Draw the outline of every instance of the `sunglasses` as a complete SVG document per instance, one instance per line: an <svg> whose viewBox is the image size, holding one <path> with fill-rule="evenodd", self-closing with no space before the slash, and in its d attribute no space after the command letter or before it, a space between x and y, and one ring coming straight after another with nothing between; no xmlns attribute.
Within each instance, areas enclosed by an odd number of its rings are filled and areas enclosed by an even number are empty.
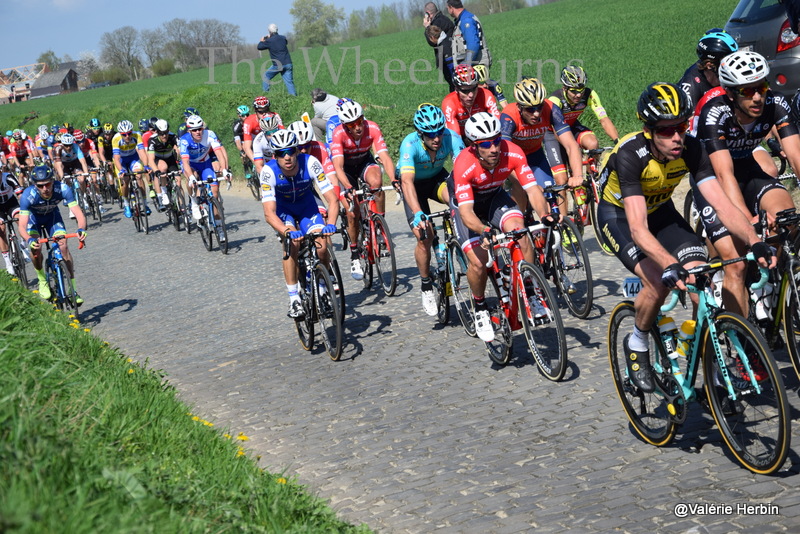
<svg viewBox="0 0 800 534"><path fill-rule="evenodd" d="M473 87L467 88L460 88L462 87L457 88L458 92L465 95L473 93L477 91L477 86Z"/></svg>
<svg viewBox="0 0 800 534"><path fill-rule="evenodd" d="M493 139L484 141L475 141L475 145L481 148L486 149L498 146L502 140L500 136Z"/></svg>
<svg viewBox="0 0 800 534"><path fill-rule="evenodd" d="M289 148L276 150L275 151L274 153L276 158L280 158L288 156L294 156L297 152L298 151L297 147L293 147Z"/></svg>
<svg viewBox="0 0 800 534"><path fill-rule="evenodd" d="M345 127L351 130L362 126L364 122L364 121L363 117L352 122L346 123L345 122Z"/></svg>
<svg viewBox="0 0 800 534"><path fill-rule="evenodd" d="M579 87L581 88L568 88L567 91L573 94L581 94L584 90L585 88L583 87Z"/></svg>
<svg viewBox="0 0 800 534"><path fill-rule="evenodd" d="M53 185L53 181L47 181L49 182L40 183L36 183L36 188L41 189L45 189Z"/></svg>
<svg viewBox="0 0 800 534"><path fill-rule="evenodd" d="M735 89L735 91L738 95L748 99L753 97L757 93L763 96L769 88L769 84L765 79L762 83L756 86L746 87L740 87Z"/></svg>
<svg viewBox="0 0 800 534"><path fill-rule="evenodd" d="M120 135L124 137L127 137L132 135L132 132L120 132Z"/></svg>
<svg viewBox="0 0 800 534"><path fill-rule="evenodd" d="M202 132L203 130L203 128L195 128L188 131L193 132Z"/></svg>
<svg viewBox="0 0 800 534"><path fill-rule="evenodd" d="M671 126L655 127L652 129L655 134L662 137L673 137L676 133L682 135L686 133L689 127L688 121Z"/></svg>
<svg viewBox="0 0 800 534"><path fill-rule="evenodd" d="M543 103L535 106L529 106L522 108L525 111L529 113L536 113L541 111L543 107Z"/></svg>
<svg viewBox="0 0 800 534"><path fill-rule="evenodd" d="M444 128L434 132L422 132L424 136L430 139L434 139L438 137L441 137L444 133Z"/></svg>

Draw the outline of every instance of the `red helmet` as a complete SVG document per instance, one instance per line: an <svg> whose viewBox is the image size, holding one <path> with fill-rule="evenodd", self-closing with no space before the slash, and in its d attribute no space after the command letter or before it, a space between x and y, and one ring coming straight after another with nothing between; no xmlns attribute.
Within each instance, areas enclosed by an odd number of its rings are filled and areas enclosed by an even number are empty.
<svg viewBox="0 0 800 534"><path fill-rule="evenodd" d="M467 88L476 86L478 82L478 78L474 68L470 65L464 64L460 64L455 67L453 77L453 81L456 86L460 88Z"/></svg>
<svg viewBox="0 0 800 534"><path fill-rule="evenodd" d="M73 136L76 142L81 143L84 139L84 134L81 130L77 129L73 131Z"/></svg>
<svg viewBox="0 0 800 534"><path fill-rule="evenodd" d="M262 112L269 111L270 103L269 99L264 96L259 96L254 99L253 105L257 112Z"/></svg>

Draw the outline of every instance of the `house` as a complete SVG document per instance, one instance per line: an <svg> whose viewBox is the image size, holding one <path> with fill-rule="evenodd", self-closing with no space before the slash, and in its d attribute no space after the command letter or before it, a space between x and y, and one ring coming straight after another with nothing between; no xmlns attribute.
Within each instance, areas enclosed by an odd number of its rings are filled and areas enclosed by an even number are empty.
<svg viewBox="0 0 800 534"><path fill-rule="evenodd" d="M72 68L61 68L58 70L41 74L35 81L30 92L30 98L38 98L71 92L78 91L78 73Z"/></svg>

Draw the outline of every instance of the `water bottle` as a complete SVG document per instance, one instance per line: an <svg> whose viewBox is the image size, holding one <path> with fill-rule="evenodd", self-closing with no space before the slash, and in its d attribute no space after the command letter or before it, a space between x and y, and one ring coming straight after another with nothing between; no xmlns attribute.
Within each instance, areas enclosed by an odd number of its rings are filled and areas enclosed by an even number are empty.
<svg viewBox="0 0 800 534"><path fill-rule="evenodd" d="M443 272L445 270L446 254L446 248L444 244L438 243L435 248L436 248L436 252L437 266L439 272Z"/></svg>
<svg viewBox="0 0 800 534"><path fill-rule="evenodd" d="M696 321L692 320L685 320L681 326L678 336L677 351L679 355L685 357L689 354L691 341L694 337L696 326Z"/></svg>
<svg viewBox="0 0 800 534"><path fill-rule="evenodd" d="M771 316L772 295L774 291L774 286L770 283L766 283L763 288L752 290L752 296L755 302L755 306L756 318L759 320L768 320Z"/></svg>
<svg viewBox="0 0 800 534"><path fill-rule="evenodd" d="M658 326L667 354L670 359L675 359L678 355L676 352L676 343L677 327L674 321L671 317L665 316L658 321Z"/></svg>
<svg viewBox="0 0 800 534"><path fill-rule="evenodd" d="M508 290L509 284L508 280L509 278L505 271L507 269L511 270L508 266L504 266L497 270L496 276L496 280L499 294L501 300L505 303L509 303L509 295Z"/></svg>
<svg viewBox="0 0 800 534"><path fill-rule="evenodd" d="M724 272L721 268L720 270L716 271L712 278L713 288L713 294L715 299L718 306L722 307L722 288L724 276Z"/></svg>
<svg viewBox="0 0 800 534"><path fill-rule="evenodd" d="M587 196L586 194L586 190L583 186L575 189L575 203L579 206L585 205Z"/></svg>

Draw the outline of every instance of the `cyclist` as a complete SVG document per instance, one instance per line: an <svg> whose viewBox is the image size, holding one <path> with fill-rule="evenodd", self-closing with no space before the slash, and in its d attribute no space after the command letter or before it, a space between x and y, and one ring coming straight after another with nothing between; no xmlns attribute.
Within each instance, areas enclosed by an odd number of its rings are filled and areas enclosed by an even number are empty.
<svg viewBox="0 0 800 534"><path fill-rule="evenodd" d="M233 137L235 145L240 154L243 158L246 157L243 146L243 123L250 113L250 108L246 105L241 105L237 107L237 118L232 122Z"/></svg>
<svg viewBox="0 0 800 534"><path fill-rule="evenodd" d="M287 129L296 135L298 142L298 147L302 153L310 155L318 159L322 165L325 174L329 181L332 185L337 198L341 198L342 193L336 177L336 173L331 160L324 143L316 140L313 125L301 120L290 124Z"/></svg>
<svg viewBox="0 0 800 534"><path fill-rule="evenodd" d="M140 133L133 131L133 124L126 119L117 124L117 132L111 140L113 159L117 172L121 177L122 183L121 192L123 199L123 206L125 217L132 218L132 211L128 198L131 173L136 174L136 183L142 192L146 191L145 185L149 186L149 176L141 171L150 171L150 167L146 165L147 159ZM147 196L142 194L146 215L151 214Z"/></svg>
<svg viewBox="0 0 800 534"><path fill-rule="evenodd" d="M64 180L65 175L77 174L77 179L80 189L85 192L86 188L85 181L88 174L88 168L85 157L80 147L75 144L75 139L73 135L69 133L61 133L60 144L56 145L54 152L53 162L56 173L60 181ZM69 218L73 218L72 211ZM82 209L86 206L80 206Z"/></svg>
<svg viewBox="0 0 800 534"><path fill-rule="evenodd" d="M102 132L97 141L98 153L99 159L106 171L105 176L106 182L116 190L116 184L114 184L116 176L115 174L116 168L113 164L113 150L112 141L116 133L113 124L106 122L103 126Z"/></svg>
<svg viewBox="0 0 800 534"><path fill-rule="evenodd" d="M496 100L498 102L499 108L502 111L508 103L502 88L497 81L488 78L487 67L481 63L473 66L477 75L478 83L478 87L489 89Z"/></svg>
<svg viewBox="0 0 800 534"><path fill-rule="evenodd" d="M180 125L176 134L179 139L189 131L186 124L186 120L191 116L195 115L199 115L199 113L195 108L191 107L187 107L183 113L183 120Z"/></svg>
<svg viewBox="0 0 800 534"><path fill-rule="evenodd" d="M451 92L443 99L441 108L446 118L446 126L460 135L466 143L467 137L463 128L465 123L469 117L479 112L487 112L499 119L500 115L497 102L490 90L478 87L478 77L474 68L469 65L462 64L455 67L453 78L453 82L456 87L456 91Z"/></svg>
<svg viewBox="0 0 800 534"><path fill-rule="evenodd" d="M395 169L379 126L375 123L364 118L363 109L360 104L354 101L348 101L343 103L338 112L341 124L335 128L330 146L332 160L338 182L347 192L355 187L360 187L360 181L364 182L373 189L382 187L382 175L381 168L376 162L370 151L374 150L391 182L395 184ZM355 208L348 212L348 232L350 237L351 265L351 276L357 280L363 279L363 271L358 259L357 238L359 210ZM385 211L385 196L381 190L375 194L376 211L382 215ZM348 196L347 202L354 201L352 197Z"/></svg>
<svg viewBox="0 0 800 534"><path fill-rule="evenodd" d="M85 132L86 137L92 140L97 145L98 139L102 132L102 126L98 118L92 118L87 125Z"/></svg>
<svg viewBox="0 0 800 534"><path fill-rule="evenodd" d="M261 130L259 122L262 118L274 116L277 117L279 124L283 125L279 116L275 113L270 112L270 102L268 98L264 96L260 96L255 98L253 102L254 114L245 118L243 124L243 139L242 143L244 151L248 158L256 164L252 147L254 139Z"/></svg>
<svg viewBox="0 0 800 534"><path fill-rule="evenodd" d="M18 197L22 192L24 188L20 185L12 173L3 171L0 175L0 252L5 263L7 272L13 276L15 273L9 254L9 244L6 238L5 220L15 218L19 212L19 206Z"/></svg>
<svg viewBox="0 0 800 534"><path fill-rule="evenodd" d="M271 137L270 142L275 158L264 165L260 174L263 210L266 222L280 235L293 241L288 259L283 261L283 270L290 301L287 315L292 318L303 317L303 310L299 295L297 254L299 250L297 241L310 232L336 233L337 209L329 209L325 220L321 215L313 192L315 182L329 206L336 206L337 199L332 186L325 176L321 163L311 155L299 153L297 137L289 130L279 130ZM327 238L317 238L318 255L323 263L329 264L328 243Z"/></svg>
<svg viewBox="0 0 800 534"><path fill-rule="evenodd" d="M46 125L39 126L37 135L34 141L34 144L37 156L43 161L47 162L52 160L53 138Z"/></svg>
<svg viewBox="0 0 800 534"><path fill-rule="evenodd" d="M514 85L514 96L518 102L507 105L500 117L503 138L519 146L526 158L527 163L535 175L537 184L543 187L550 185L567 183L571 187L578 187L583 183L581 150L564 119L559 107L546 98L545 86L537 78L525 78ZM560 152L562 146L566 149L571 168L577 169L569 179L564 164L551 166L549 159L560 161L555 155ZM525 210L528 204L519 182L511 181L511 194L521 209ZM560 204L564 204L564 196L560 195ZM556 134L550 136L546 135L551 131Z"/></svg>
<svg viewBox="0 0 800 534"><path fill-rule="evenodd" d="M33 167L33 157L35 153L35 148L32 140L26 135L24 131L20 129L15 129L12 134L12 138L9 147L9 163L12 168L17 168L22 174L28 169Z"/></svg>
<svg viewBox="0 0 800 534"><path fill-rule="evenodd" d="M721 60L726 56L737 51L739 47L731 35L721 29L715 28L702 35L695 50L699 60L687 69L678 83L681 88L687 95L695 108L702 108L701 99L709 91L720 85L718 71Z"/></svg>
<svg viewBox="0 0 800 534"><path fill-rule="evenodd" d="M220 143L215 133L206 127L202 118L197 115L192 115L186 121L188 132L178 140L184 175L187 177L190 198L193 217L198 220L202 217L197 200L197 178L211 182L212 193L215 198L219 198L219 184L216 173L213 168L211 155L212 151L216 154L222 166L227 169L227 159ZM230 182L230 172L227 171L226 179Z"/></svg>
<svg viewBox="0 0 800 534"><path fill-rule="evenodd" d="M155 170L154 181L160 192L160 199L162 206L166 208L170 202L166 186L161 177L161 173L180 170L177 157L178 151L178 145L177 136L169 130L169 124L165 119L160 119L155 122L155 134L150 136L147 149L148 161L151 168ZM177 175L176 179L178 190L182 192L182 184L181 175Z"/></svg>
<svg viewBox="0 0 800 534"><path fill-rule="evenodd" d="M259 120L259 131L253 141L252 146L253 160L257 174L260 172L266 162L273 158L272 149L269 141L271 136L282 127L279 117L274 114L268 114Z"/></svg>
<svg viewBox="0 0 800 534"><path fill-rule="evenodd" d="M341 124L341 121L338 113L345 102L352 102L352 99L344 97L337 100L336 107L336 113L329 117L326 123L325 139L325 143L329 148L332 141L333 133L337 126Z"/></svg>
<svg viewBox="0 0 800 534"><path fill-rule="evenodd" d="M448 157L455 159L465 147L460 135L445 127L445 118L441 109L431 104L421 104L415 114L413 120L416 131L406 136L401 144L396 175L400 176L402 186L405 212L408 223L417 240L414 255L421 279L422 306L426 314L433 317L438 313L430 272L431 247L433 239L433 229L425 217L432 212L428 200L434 200L448 206L450 198L446 183L449 173L443 166ZM426 232L426 238L422 239L422 229Z"/></svg>
<svg viewBox="0 0 800 534"><path fill-rule="evenodd" d="M39 296L47 301L52 297L43 267L43 255L38 239L44 233L55 238L66 234L65 226L58 208L59 202L66 202L69 210L74 216L77 222L77 231L80 241L86 240L86 220L74 197L72 188L59 181L55 181L53 172L49 167L43 165L34 167L31 174L32 185L25 189L20 198L20 208L18 222L20 238L25 241L33 252L32 262L38 278ZM81 305L84 301L77 293L75 286L73 261L65 239L59 245L70 275L71 288L76 291L76 304Z"/></svg>
<svg viewBox="0 0 800 534"><path fill-rule="evenodd" d="M487 342L494 339L494 332L484 296L487 277L486 263L488 258L486 250L491 246L492 228L507 231L524 228L523 214L503 188L504 181L511 176L520 183L534 209L544 223L550 225L558 222L559 214L552 214L532 171L526 162L525 155L519 147L501 137L500 120L486 112L480 112L469 118L465 124L465 132L472 144L469 148L462 150L453 165L452 181L448 181L451 197L451 208L455 210L454 229L469 262L467 277L475 304L475 324L478 337ZM523 239L518 241L526 261L533 263L533 250L529 240ZM547 313L539 303L534 312L538 318Z"/></svg>
<svg viewBox="0 0 800 534"><path fill-rule="evenodd" d="M686 134L692 107L687 95L675 84L653 83L641 95L637 104L638 117L644 124L643 130L624 136L611 153L600 175L600 201L596 212L602 233L624 266L642 280L642 288L635 300L635 327L623 340L628 372L635 385L645 392L654 392L655 386L649 361L648 332L653 327L658 311L670 288L685 289L685 282L693 283L693 277L688 275L687 269L706 261L705 249L689 225L676 210L672 200L672 193L687 173L691 173L694 193L701 191L740 238L749 244L762 265L774 264L769 247L760 241L746 218L733 207L715 176L709 157L700 141Z"/></svg>
<svg viewBox="0 0 800 534"><path fill-rule="evenodd" d="M88 154L95 169L100 167L98 151L94 142L86 136L82 130L75 129L73 135L76 145L84 153L84 158ZM89 178L89 188L91 189L98 206L98 210L102 213L106 213L106 209L102 204L101 197L99 193L99 184L100 176L93 170Z"/></svg>
<svg viewBox="0 0 800 534"><path fill-rule="evenodd" d="M772 92L766 79L769 69L766 59L756 52L738 51L722 59L718 73L724 93L707 101L700 112L698 123L698 137L704 142L715 173L734 206L749 219L762 210L766 210L770 225L774 224L775 213L794 207L791 196L781 182L763 170L754 157L754 151L774 126L777 130L781 144L789 162L793 168L800 168L800 137L797 126L792 122L790 105L781 94ZM720 212L709 207L706 199L695 191L694 200L708 236L720 257L727 259L740 256L745 245L734 240L717 216ZM722 295L725 308L748 317L748 295L744 281L746 265L737 263L725 267L725 279Z"/></svg>

